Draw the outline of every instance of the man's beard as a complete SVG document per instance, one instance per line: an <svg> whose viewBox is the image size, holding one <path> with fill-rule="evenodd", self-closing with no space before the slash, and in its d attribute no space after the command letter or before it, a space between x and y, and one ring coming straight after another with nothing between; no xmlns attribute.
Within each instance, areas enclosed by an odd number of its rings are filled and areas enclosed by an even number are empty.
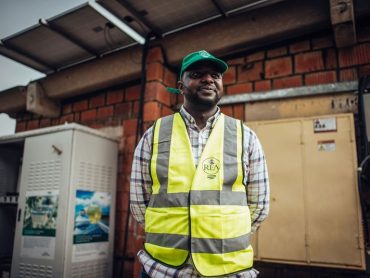
<svg viewBox="0 0 370 278"><path fill-rule="evenodd" d="M220 100L221 99L220 94L219 94L215 92L214 97L211 99L207 98L203 98L198 95L198 89L197 91L186 94L184 96L188 102L189 102L195 105L202 106L205 108L211 108L215 106Z"/></svg>

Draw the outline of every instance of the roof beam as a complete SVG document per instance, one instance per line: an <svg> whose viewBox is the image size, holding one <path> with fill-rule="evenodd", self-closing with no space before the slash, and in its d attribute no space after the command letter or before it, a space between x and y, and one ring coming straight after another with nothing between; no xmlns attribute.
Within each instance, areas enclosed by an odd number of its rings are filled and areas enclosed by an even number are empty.
<svg viewBox="0 0 370 278"><path fill-rule="evenodd" d="M219 12L221 14L222 14L223 17L227 17L228 15L221 3L217 0L212 0L212 2Z"/></svg>
<svg viewBox="0 0 370 278"><path fill-rule="evenodd" d="M4 40L0 40L0 45L12 51L16 52L40 65L53 71L56 71L56 69L54 66L50 65L44 61L25 51L21 49L20 48L10 44L8 41ZM14 58L10 57L8 58L12 59Z"/></svg>
<svg viewBox="0 0 370 278"><path fill-rule="evenodd" d="M331 26L329 15L327 11L327 2L321 0L301 1L284 1L276 5L242 14L217 19L154 41L153 44L161 43L169 63L173 65L178 65L185 54L198 49L206 49L217 55L223 56L242 51L258 49L280 41L324 30L330 30ZM39 81L50 99L65 99L72 96L80 95L133 80L140 77L140 64L134 63L132 56L137 60L141 59L142 51L141 46L137 45L127 49L107 55L101 59L97 59L63 70L40 80ZM0 95L0 111L3 111L2 93Z"/></svg>
<svg viewBox="0 0 370 278"><path fill-rule="evenodd" d="M124 0L117 0L118 2L119 3L132 14L135 18L139 20L141 24L143 24L146 28L150 30L153 35L158 38L162 37L162 33L161 30L155 27L144 18L131 4Z"/></svg>
<svg viewBox="0 0 370 278"><path fill-rule="evenodd" d="M144 45L145 41L145 38L128 25L125 23L120 19L109 11L104 7L98 3L92 0L90 0L88 3L90 7L91 7L102 16L105 18L117 27L117 28L140 44Z"/></svg>
<svg viewBox="0 0 370 278"><path fill-rule="evenodd" d="M330 11L331 21L333 28L334 35L336 46L339 48L350 46L355 44L357 40L356 38L355 21L354 11L353 0L330 0Z"/></svg>
<svg viewBox="0 0 370 278"><path fill-rule="evenodd" d="M99 53L97 52L89 46L82 41L66 32L61 28L55 24L44 19L39 19L39 24L47 28L63 37L69 41L73 43L91 55L97 57L99 57Z"/></svg>
<svg viewBox="0 0 370 278"><path fill-rule="evenodd" d="M61 108L59 101L50 99L46 94L44 90L41 85L37 82L28 85L27 90L27 100L26 107L27 111L46 117L50 117L54 118L60 116Z"/></svg>

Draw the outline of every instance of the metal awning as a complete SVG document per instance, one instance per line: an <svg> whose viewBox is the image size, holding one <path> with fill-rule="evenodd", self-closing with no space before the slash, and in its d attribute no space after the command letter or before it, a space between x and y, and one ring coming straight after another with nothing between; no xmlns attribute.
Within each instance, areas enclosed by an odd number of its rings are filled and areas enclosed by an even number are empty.
<svg viewBox="0 0 370 278"><path fill-rule="evenodd" d="M138 44L135 40L118 26L117 22L102 15L94 7L95 3L90 2L77 7L55 17L45 20L41 19L37 24L25 30L1 40L0 47L0 54L44 73L49 74L88 60L97 58L112 52ZM221 17L225 17L248 10L287 0L200 0L194 1L172 0L143 0L139 1L131 0L100 0L96 2L111 13L113 17L119 20L144 37L148 36L160 38L189 27Z"/></svg>

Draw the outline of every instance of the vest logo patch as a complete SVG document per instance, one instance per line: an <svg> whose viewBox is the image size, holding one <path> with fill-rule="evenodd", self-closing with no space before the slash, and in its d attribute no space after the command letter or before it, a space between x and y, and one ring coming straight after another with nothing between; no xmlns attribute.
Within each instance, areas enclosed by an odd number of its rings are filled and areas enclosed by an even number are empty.
<svg viewBox="0 0 370 278"><path fill-rule="evenodd" d="M204 160L202 164L202 168L203 172L207 174L207 178L212 179L214 179L219 171L220 169L220 161L217 159L212 157Z"/></svg>

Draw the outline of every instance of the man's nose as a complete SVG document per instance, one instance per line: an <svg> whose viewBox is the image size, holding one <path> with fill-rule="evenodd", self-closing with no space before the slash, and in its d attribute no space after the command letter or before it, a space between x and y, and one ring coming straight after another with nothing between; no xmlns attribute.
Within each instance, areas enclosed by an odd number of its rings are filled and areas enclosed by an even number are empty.
<svg viewBox="0 0 370 278"><path fill-rule="evenodd" d="M204 73L202 77L202 81L205 82L214 83L214 78L213 78L211 73Z"/></svg>

